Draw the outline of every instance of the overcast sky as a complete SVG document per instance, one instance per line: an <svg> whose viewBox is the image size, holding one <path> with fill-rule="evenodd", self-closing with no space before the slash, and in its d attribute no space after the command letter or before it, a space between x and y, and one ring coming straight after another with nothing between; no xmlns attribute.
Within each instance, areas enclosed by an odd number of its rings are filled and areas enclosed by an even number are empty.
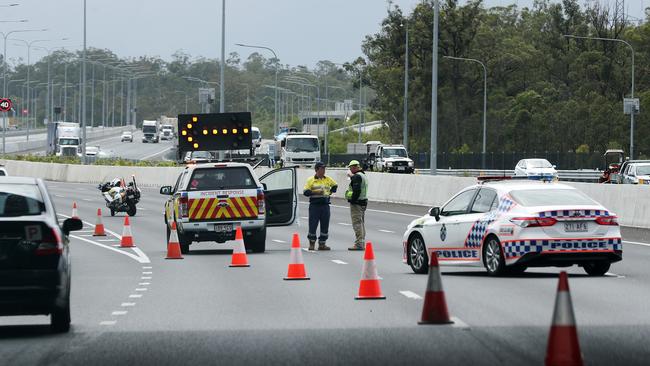
<svg viewBox="0 0 650 366"><path fill-rule="evenodd" d="M361 43L365 36L377 32L387 9L387 0L226 0L226 54L236 51L245 59L252 51L235 46L235 42L264 45L275 49L282 63L313 67L317 61L325 59L340 63L352 60L361 55ZM88 0L88 46L110 49L120 57L159 56L167 60L179 49L193 56L219 57L221 45L221 0ZM42 42L38 45L54 47L65 46L71 49L79 49L83 39L82 29L83 0L0 0L0 4L19 3L16 7L0 8L0 20L29 19L28 23L0 23L0 31L34 28L48 28L48 32L15 34L11 37L29 40L71 38L67 41ZM627 0L626 4L630 15L641 17L643 6L650 6L650 0ZM532 5L533 0L484 0L487 7L517 3L520 7ZM8 42L8 58L26 57L25 46L19 47L13 42ZM393 0L409 14L420 0ZM32 60L42 57L44 51L32 50ZM602 0L613 4L615 0Z"/></svg>

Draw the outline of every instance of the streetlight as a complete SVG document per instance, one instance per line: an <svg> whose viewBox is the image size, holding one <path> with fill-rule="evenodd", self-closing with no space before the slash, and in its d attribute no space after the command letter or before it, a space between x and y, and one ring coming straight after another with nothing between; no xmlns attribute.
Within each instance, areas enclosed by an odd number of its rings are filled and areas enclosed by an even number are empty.
<svg viewBox="0 0 650 366"><path fill-rule="evenodd" d="M443 56L443 58L465 61L474 62L480 64L483 68L484 80L483 99L483 131L482 154L482 169L486 169L486 135L487 131L486 127L487 105L487 69L484 63L476 59L469 58L465 58L449 56Z"/></svg>
<svg viewBox="0 0 650 366"><path fill-rule="evenodd" d="M235 45L242 47L252 48L263 49L267 50L273 53L276 61L275 78L275 84L276 90L275 88L274 107L275 111L274 112L275 116L274 127L274 134L278 132L278 102L277 97L278 67L279 59L275 51L271 48L263 46L254 45L250 45L238 43Z"/></svg>
<svg viewBox="0 0 650 366"><path fill-rule="evenodd" d="M433 37L432 56L432 86L431 121L430 155L430 175L437 175L437 104L438 82L438 59L439 27L439 0L434 0L434 9L433 30L432 39Z"/></svg>
<svg viewBox="0 0 650 366"><path fill-rule="evenodd" d="M240 85L244 85L246 88L246 111L250 111L249 106L249 84L247 83L237 83Z"/></svg>
<svg viewBox="0 0 650 366"><path fill-rule="evenodd" d="M28 30L15 30L4 33L5 32L0 32L0 35L2 35L4 48L3 53L3 95L7 94L6 74L7 68L7 48L6 50L7 39L10 35L14 33L33 32L47 31L47 29L30 29ZM6 141L7 113L5 113L4 117L2 139L3 142L2 153L4 157L6 151L5 147ZM9 4L9 6L14 6L19 4Z"/></svg>
<svg viewBox="0 0 650 366"><path fill-rule="evenodd" d="M224 76L225 70L225 12L226 0L222 0L222 34L221 57L220 80L220 86L219 84L220 92L220 113L225 113L225 92L224 88L225 82Z"/></svg>
<svg viewBox="0 0 650 366"><path fill-rule="evenodd" d="M49 107L46 116L49 116L50 123L53 119L53 98L54 90L51 84L48 88L48 103ZM54 49L50 48L39 46L33 48L35 49L47 51L48 55L48 83L51 83L51 75L50 71L51 69L51 54ZM57 49L64 49L62 46Z"/></svg>
<svg viewBox="0 0 650 366"><path fill-rule="evenodd" d="M564 37L578 39L585 39L606 41L610 41L622 43L626 45L630 48L631 52L631 62L632 60L631 69L631 98L634 99L635 79L635 53L634 49L630 43L621 39L608 38L596 37L580 36L572 35L563 35ZM634 119L635 111L633 107L630 116L630 159L634 159Z"/></svg>

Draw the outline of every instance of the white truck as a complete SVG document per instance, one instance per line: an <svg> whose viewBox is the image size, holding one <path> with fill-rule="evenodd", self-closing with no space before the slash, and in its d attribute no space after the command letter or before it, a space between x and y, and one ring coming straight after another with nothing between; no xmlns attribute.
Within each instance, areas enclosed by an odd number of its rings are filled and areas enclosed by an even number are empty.
<svg viewBox="0 0 650 366"><path fill-rule="evenodd" d="M288 133L282 140L276 141L276 154L279 153L279 161L282 167L291 166L296 166L313 167L315 163L321 160L320 147L320 141L317 136L306 133Z"/></svg>
<svg viewBox="0 0 650 366"><path fill-rule="evenodd" d="M174 134L174 130L172 125L171 125L166 124L161 126L160 136L160 140L173 140L175 136Z"/></svg>
<svg viewBox="0 0 650 366"><path fill-rule="evenodd" d="M65 156L81 156L81 132L79 123L71 122L53 122L48 123L47 134L48 147L47 151L48 155Z"/></svg>
<svg viewBox="0 0 650 366"><path fill-rule="evenodd" d="M159 143L159 122L155 120L143 120L142 130L143 134L142 141L144 143L148 142Z"/></svg>
<svg viewBox="0 0 650 366"><path fill-rule="evenodd" d="M409 158L406 148L402 145L391 145L383 144L379 141L369 141L366 143L367 151L365 166L371 170L385 172L408 173L414 173L414 164L413 160Z"/></svg>

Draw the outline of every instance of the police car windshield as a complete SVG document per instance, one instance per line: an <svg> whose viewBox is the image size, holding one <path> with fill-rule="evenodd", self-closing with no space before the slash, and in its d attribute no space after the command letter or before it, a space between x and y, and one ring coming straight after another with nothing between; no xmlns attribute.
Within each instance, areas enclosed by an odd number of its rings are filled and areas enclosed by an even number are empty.
<svg viewBox="0 0 650 366"><path fill-rule="evenodd" d="M405 149L399 148L392 148L388 149L383 149L383 156L386 157L407 157L407 153Z"/></svg>
<svg viewBox="0 0 650 366"><path fill-rule="evenodd" d="M532 159L527 161L527 167L530 168L552 168L552 166L547 160L541 159Z"/></svg>
<svg viewBox="0 0 650 366"><path fill-rule="evenodd" d="M650 165L641 165L637 167L637 175L650 175Z"/></svg>
<svg viewBox="0 0 650 366"><path fill-rule="evenodd" d="M0 184L0 217L8 217L27 216L38 215L45 211L45 206L40 191L36 185L30 184Z"/></svg>
<svg viewBox="0 0 650 366"><path fill-rule="evenodd" d="M287 152L314 152L319 151L318 140L315 138L287 138L286 147Z"/></svg>
<svg viewBox="0 0 650 366"><path fill-rule="evenodd" d="M77 145L79 144L78 139L68 138L63 138L59 140L60 145Z"/></svg>
<svg viewBox="0 0 650 366"><path fill-rule="evenodd" d="M597 203L587 196L578 190L566 189L532 189L530 190L519 190L511 191L510 195L516 202L522 206L556 206L579 205L597 205Z"/></svg>
<svg viewBox="0 0 650 366"><path fill-rule="evenodd" d="M253 189L257 188L255 181L247 168L243 167L217 168L203 168L195 170L189 182L188 191L213 190L236 189Z"/></svg>

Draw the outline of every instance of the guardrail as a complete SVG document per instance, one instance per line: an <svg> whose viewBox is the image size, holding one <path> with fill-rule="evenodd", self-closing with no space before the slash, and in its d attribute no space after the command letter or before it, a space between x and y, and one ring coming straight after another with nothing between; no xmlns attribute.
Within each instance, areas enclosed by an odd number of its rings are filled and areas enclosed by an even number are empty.
<svg viewBox="0 0 650 366"><path fill-rule="evenodd" d="M470 169L437 169L436 174L442 176L470 177L491 176L514 176L514 170L492 170ZM558 177L560 181L597 183L602 172L597 170L558 170ZM429 174L430 170L428 169L418 169L415 171L419 174Z"/></svg>

